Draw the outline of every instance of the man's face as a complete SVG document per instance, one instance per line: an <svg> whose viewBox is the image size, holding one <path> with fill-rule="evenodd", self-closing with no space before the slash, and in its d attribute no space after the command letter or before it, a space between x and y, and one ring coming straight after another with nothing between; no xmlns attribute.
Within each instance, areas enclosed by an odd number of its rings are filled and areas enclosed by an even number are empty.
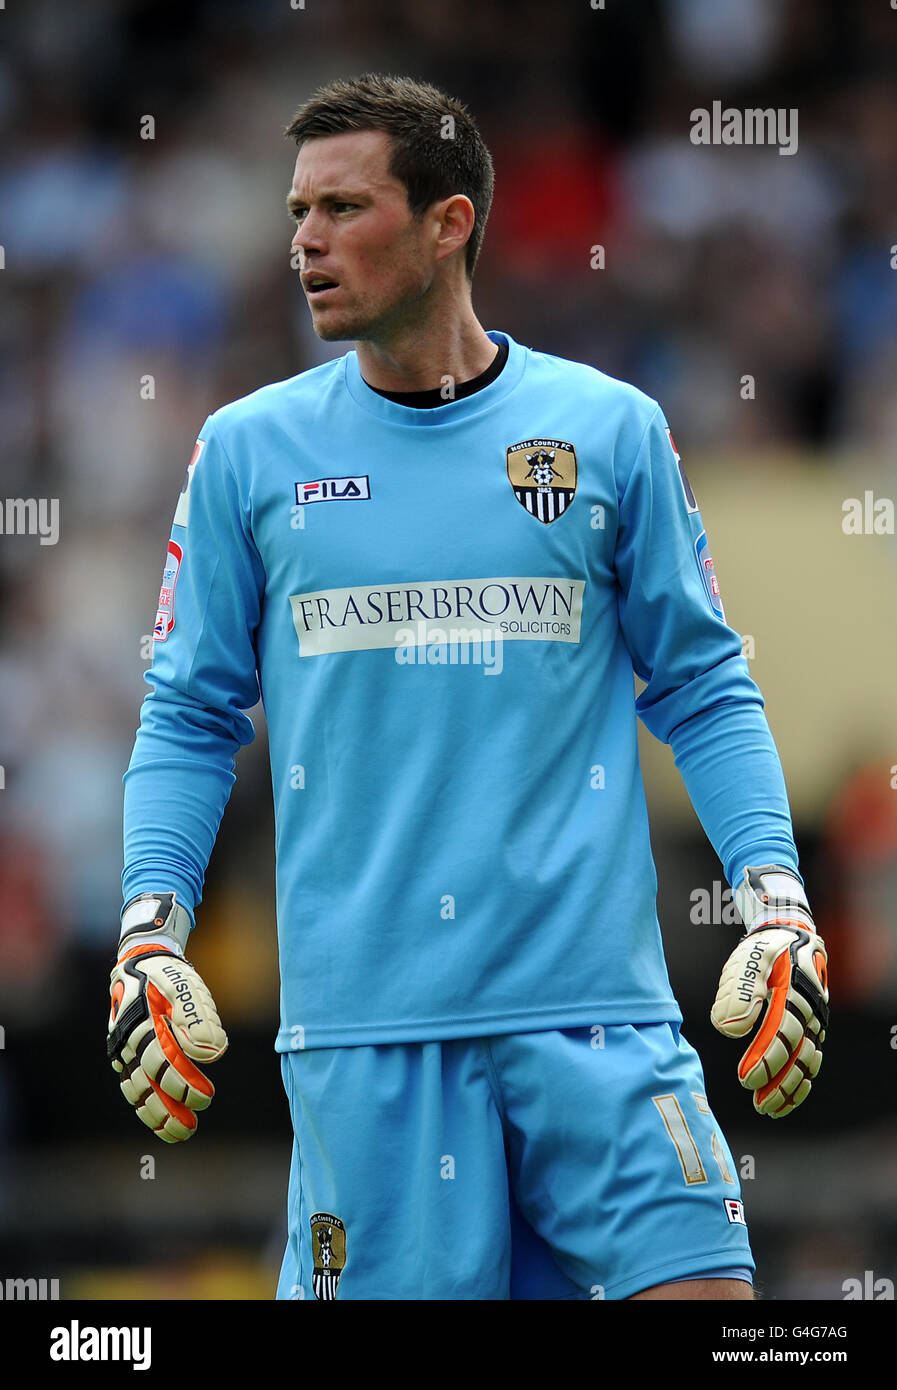
<svg viewBox="0 0 897 1390"><path fill-rule="evenodd" d="M414 320L417 305L431 285L436 261L434 225L426 216L418 222L410 213L405 186L388 173L392 138L382 131L359 131L309 139L299 150L288 204L298 226L291 246L298 252L303 288L310 307L314 330L322 340L385 340L399 328ZM313 282L318 276L336 287L315 290Z"/></svg>

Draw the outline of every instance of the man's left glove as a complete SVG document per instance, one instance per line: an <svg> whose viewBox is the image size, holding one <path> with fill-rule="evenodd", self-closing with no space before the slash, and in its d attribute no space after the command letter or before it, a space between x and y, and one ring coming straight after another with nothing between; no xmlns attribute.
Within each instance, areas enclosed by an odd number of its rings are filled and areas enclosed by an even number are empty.
<svg viewBox="0 0 897 1390"><path fill-rule="evenodd" d="M755 1025L764 1002L769 1001L762 1025L739 1063L740 1084L753 1091L756 1111L774 1118L785 1116L804 1101L821 1066L821 1047L828 1025L827 952L814 924L800 880L789 870L773 865L744 869L744 881L736 888L735 899L747 931L725 965L710 1017L716 1029L730 1036L741 1037Z"/></svg>
<svg viewBox="0 0 897 1390"><path fill-rule="evenodd" d="M111 997L107 1050L113 1068L121 1075L121 1090L142 1121L162 1140L172 1144L189 1138L197 1127L196 1111L207 1108L214 1094L214 1086L194 1063L216 1061L229 1045L209 990L182 953L190 925L187 911L177 903L175 893L142 894L123 910L119 958L110 975Z"/></svg>

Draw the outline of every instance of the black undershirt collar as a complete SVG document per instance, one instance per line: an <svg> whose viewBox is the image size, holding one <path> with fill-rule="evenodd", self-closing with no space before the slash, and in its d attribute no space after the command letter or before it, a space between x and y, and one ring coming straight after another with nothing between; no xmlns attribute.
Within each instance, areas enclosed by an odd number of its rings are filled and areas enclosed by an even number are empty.
<svg viewBox="0 0 897 1390"><path fill-rule="evenodd" d="M471 395L489 385L500 375L508 356L509 349L507 341L501 341L498 345L498 351L489 366L478 376L455 386L453 395L447 398L439 388L410 392L391 392L372 387L368 388L389 400L399 404L419 408L435 408L446 404L448 400L460 399Z"/></svg>

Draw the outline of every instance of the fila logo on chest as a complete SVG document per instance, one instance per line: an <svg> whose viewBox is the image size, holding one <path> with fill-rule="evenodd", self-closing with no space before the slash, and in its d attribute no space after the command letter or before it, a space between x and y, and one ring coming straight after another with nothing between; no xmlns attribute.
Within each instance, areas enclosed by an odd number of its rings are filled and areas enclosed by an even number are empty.
<svg viewBox="0 0 897 1390"><path fill-rule="evenodd" d="M367 500L371 499L369 474L338 478L330 477L295 483L296 504L305 505L317 502Z"/></svg>

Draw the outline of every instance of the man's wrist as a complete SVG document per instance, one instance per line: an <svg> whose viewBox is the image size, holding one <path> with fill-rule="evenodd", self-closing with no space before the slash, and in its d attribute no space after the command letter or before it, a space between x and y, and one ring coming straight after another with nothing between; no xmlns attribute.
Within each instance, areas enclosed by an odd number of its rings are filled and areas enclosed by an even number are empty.
<svg viewBox="0 0 897 1390"><path fill-rule="evenodd" d="M176 891L142 893L133 898L124 906L121 916L121 932L118 945L118 956L138 945L157 945L166 947L181 957L185 955L186 944L192 925L190 914L177 900Z"/></svg>
<svg viewBox="0 0 897 1390"><path fill-rule="evenodd" d="M816 929L803 885L793 870L773 863L757 867L745 866L742 880L735 889L735 901L748 935L769 925L806 929L814 934Z"/></svg>

